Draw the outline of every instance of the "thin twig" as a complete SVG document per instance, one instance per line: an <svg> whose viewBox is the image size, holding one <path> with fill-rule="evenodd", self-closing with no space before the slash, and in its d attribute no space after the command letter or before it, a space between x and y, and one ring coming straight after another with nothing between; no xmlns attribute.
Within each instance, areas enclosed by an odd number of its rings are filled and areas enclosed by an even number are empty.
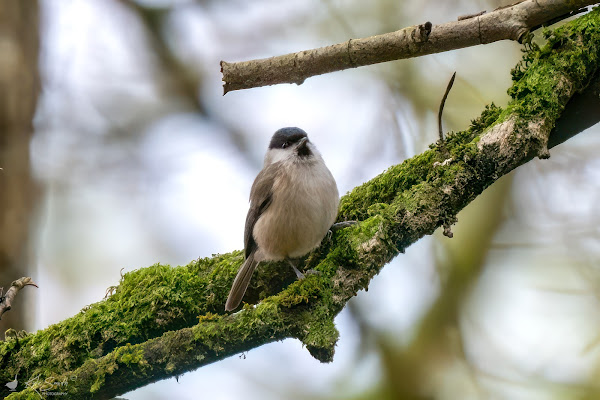
<svg viewBox="0 0 600 400"><path fill-rule="evenodd" d="M16 295L20 290L26 286L33 286L38 287L32 280L30 277L23 277L11 283L11 287L7 291L5 295L0 298L0 319L5 312L10 310L14 299Z"/></svg>
<svg viewBox="0 0 600 400"><path fill-rule="evenodd" d="M456 19L459 21L465 20L468 19L478 17L486 13L485 9L484 11L479 11L481 12L465 15L460 16Z"/></svg>
<svg viewBox="0 0 600 400"><path fill-rule="evenodd" d="M444 139L444 138L442 126L442 118L444 106L448 95L453 85L455 79L456 73L457 72L454 72L447 86L447 87L440 104L438 114L438 120L439 138L442 143Z"/></svg>

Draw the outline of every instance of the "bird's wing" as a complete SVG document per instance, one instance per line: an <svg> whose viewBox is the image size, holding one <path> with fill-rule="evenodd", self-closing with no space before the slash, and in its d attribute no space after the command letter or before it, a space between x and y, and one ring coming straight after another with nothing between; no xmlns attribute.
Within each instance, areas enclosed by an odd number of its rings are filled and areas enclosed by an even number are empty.
<svg viewBox="0 0 600 400"><path fill-rule="evenodd" d="M270 205L272 198L272 190L274 182L279 170L280 163L278 162L267 166L259 173L254 182L251 189L250 200L251 198L250 207L246 219L244 237L245 257L247 258L250 253L256 249L257 245L253 237L253 230L257 221L264 212Z"/></svg>

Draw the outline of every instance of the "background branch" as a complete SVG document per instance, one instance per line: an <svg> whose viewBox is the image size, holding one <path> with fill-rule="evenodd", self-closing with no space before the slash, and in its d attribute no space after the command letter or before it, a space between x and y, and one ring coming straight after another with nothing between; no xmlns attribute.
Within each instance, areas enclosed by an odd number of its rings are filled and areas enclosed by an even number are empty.
<svg viewBox="0 0 600 400"><path fill-rule="evenodd" d="M4 295L0 295L0 320L4 313L10 310L13 302L16 295L20 290L26 286L33 286L38 287L32 280L30 277L24 277L12 282L10 287Z"/></svg>
<svg viewBox="0 0 600 400"><path fill-rule="evenodd" d="M34 249L30 228L37 219L36 211L41 188L34 178L31 166L31 142L33 135L33 126L32 122L36 109L40 85L40 79L38 67L39 39L39 11L38 2L33 0L16 2L0 0L0 45L1 49L0 64L0 167L4 168L0 172L0 276L9 279L19 276L32 275L31 267L35 258ZM19 330L24 328L28 319L32 320L33 312L26 313L11 313L7 315L0 326L13 328Z"/></svg>
<svg viewBox="0 0 600 400"><path fill-rule="evenodd" d="M221 69L224 85L224 94L230 91L284 83L302 84L307 77L394 60L415 57L493 42L506 39L520 41L526 33L547 23L569 15L583 7L597 3L597 0L525 0L512 6L498 9L492 12L463 17L456 21L434 26L429 22L389 33L358 39L351 39L346 42L319 48L268 58L232 63L221 60Z"/></svg>
<svg viewBox="0 0 600 400"><path fill-rule="evenodd" d="M367 288L372 277L395 256L423 236L431 233L438 227L455 221L457 213L497 179L535 157L548 157L547 146L553 126L576 92L584 92L592 79L597 80L600 46L600 9L560 28L548 37L548 44L542 49L534 48L524 56L528 63L519 65L513 74L515 81L509 92L514 98L505 109L490 105L468 130L449 134L444 143L444 152L436 144L425 152L389 169L374 179L356 188L342 199L339 220L356 219L360 224L337 232L305 260L305 266L322 272L292 283L283 290L294 274L276 263L262 265L252 282L246 301L259 303L254 306L248 305L235 314L223 314L223 308L230 285L243 259L241 251L218 255L175 268L159 264L125 274L112 296L83 310L78 315L24 338L15 338L0 344L0 380L10 381L17 373L36 375L59 382L68 379L69 398L109 398L160 379L171 377L266 343L290 337L300 339L313 356L322 361L331 361L338 334L332 319L359 290ZM8 399L25 398L46 384L41 382L32 387L9 395ZM453 158L451 163L434 167L447 153Z"/></svg>

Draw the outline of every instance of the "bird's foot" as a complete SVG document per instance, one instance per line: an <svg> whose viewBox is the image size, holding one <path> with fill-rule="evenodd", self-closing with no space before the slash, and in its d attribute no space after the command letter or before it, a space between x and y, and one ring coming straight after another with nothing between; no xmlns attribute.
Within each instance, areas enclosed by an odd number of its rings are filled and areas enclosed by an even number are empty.
<svg viewBox="0 0 600 400"><path fill-rule="evenodd" d="M312 275L319 275L323 273L314 269L311 269L303 273L298 269L292 260L288 259L288 263L289 263L296 274L296 275L299 280L303 279L307 276Z"/></svg>
<svg viewBox="0 0 600 400"><path fill-rule="evenodd" d="M331 232L335 232L342 229L358 224L358 222L356 221L341 221L343 222L339 222L332 225L330 229Z"/></svg>
<svg viewBox="0 0 600 400"><path fill-rule="evenodd" d="M302 279L305 277L303 273L299 270L298 269L294 263L293 264L292 260L288 259L288 261L294 271L295 272L298 279Z"/></svg>
<svg viewBox="0 0 600 400"><path fill-rule="evenodd" d="M322 275L322 272L314 269L309 269L311 270L306 271L305 275L307 276L314 275Z"/></svg>

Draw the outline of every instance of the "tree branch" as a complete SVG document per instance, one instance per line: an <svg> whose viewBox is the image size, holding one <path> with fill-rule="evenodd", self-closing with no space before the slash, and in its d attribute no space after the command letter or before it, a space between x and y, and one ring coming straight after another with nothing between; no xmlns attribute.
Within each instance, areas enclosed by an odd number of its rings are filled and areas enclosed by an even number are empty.
<svg viewBox="0 0 600 400"><path fill-rule="evenodd" d="M38 287L32 280L30 277L24 277L12 282L11 286L3 296L0 292L0 320L4 313L10 310L12 306L12 303L17 293L23 288L30 285L33 286Z"/></svg>
<svg viewBox="0 0 600 400"><path fill-rule="evenodd" d="M351 39L346 42L319 48L268 58L232 63L221 60L221 68L224 84L224 94L236 90L285 83L302 84L306 78L331 72L395 60L415 57L504 40L513 40L520 41L526 33L543 25L569 16L583 7L597 3L597 0L525 0L511 6L498 9L489 13L482 13L459 17L458 21L432 26L430 22L405 28L394 32L358 39Z"/></svg>
<svg viewBox="0 0 600 400"><path fill-rule="evenodd" d="M19 393L0 392L12 399L26 398L35 391L52 390L45 380L68 383L61 387L73 399L106 399L161 379L172 377L263 344L286 338L299 338L313 356L322 361L331 361L338 335L333 320L349 299L365 288L382 267L411 244L443 225L453 223L458 212L498 178L537 156L543 158L548 156L547 146L553 126L575 93L585 92L592 77L598 81L600 56L600 8L563 26L550 35L544 49L532 48L513 74L515 81L509 92L513 98L504 110L493 105L486 108L468 130L449 134L444 141L444 152L435 144L425 152L389 169L342 198L338 220L356 220L360 223L336 232L305 260L305 267L321 271L295 282L292 272L276 263L265 263L256 272L245 300L254 303L233 314L225 314L223 310L228 291L244 256L238 251L203 259L175 268L158 264L125 274L112 296L83 310L78 315L31 335L0 343L0 381L10 382L15 375L38 378L29 388L19 387ZM436 166L447 154L451 156L453 162Z"/></svg>

